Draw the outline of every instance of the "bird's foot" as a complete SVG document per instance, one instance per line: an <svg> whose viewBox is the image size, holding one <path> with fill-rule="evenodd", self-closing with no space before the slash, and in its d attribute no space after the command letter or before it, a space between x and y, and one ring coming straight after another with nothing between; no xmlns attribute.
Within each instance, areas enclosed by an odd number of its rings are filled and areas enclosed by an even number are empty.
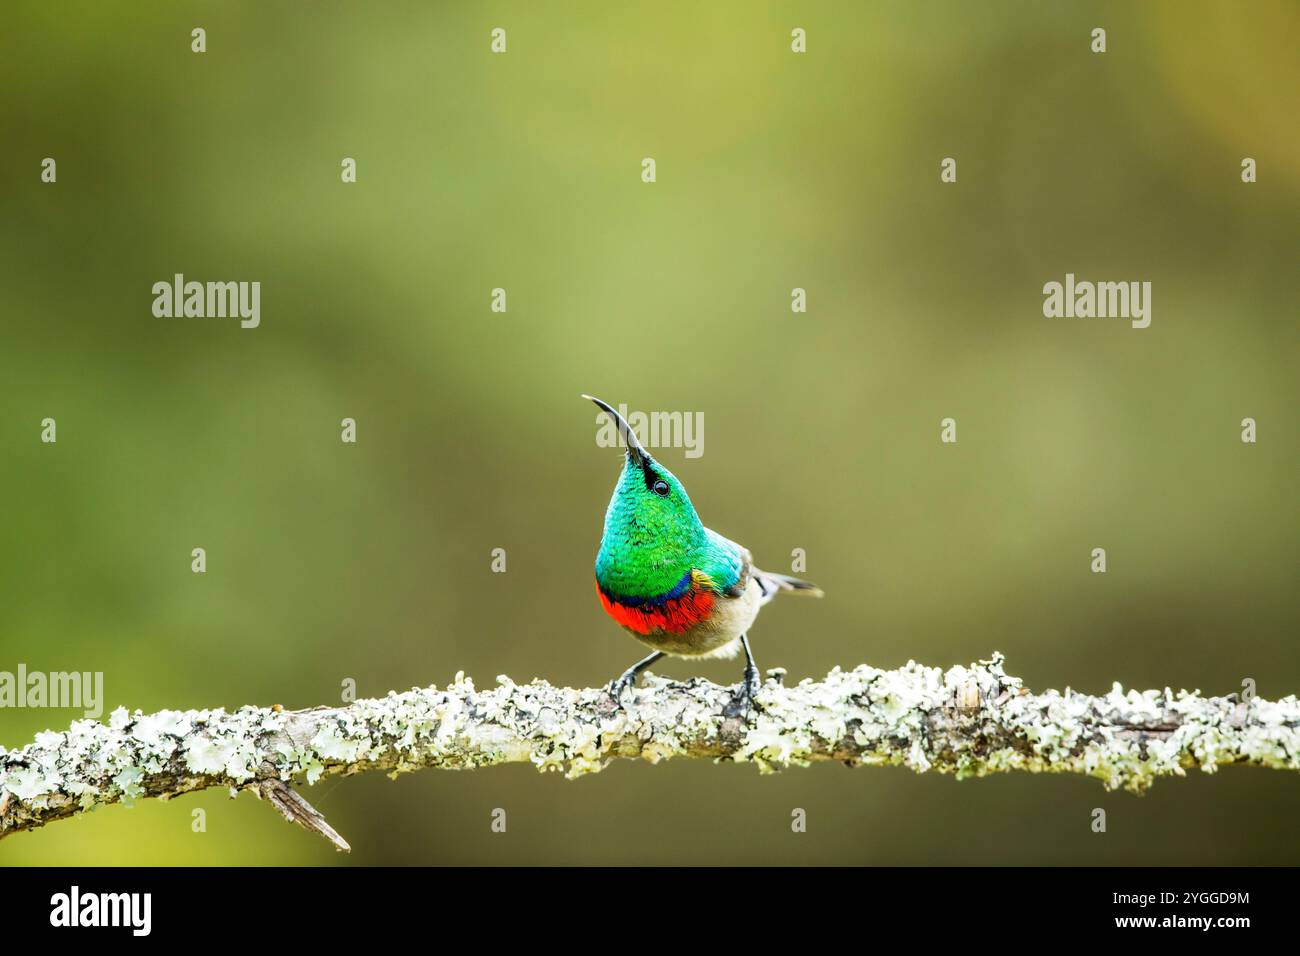
<svg viewBox="0 0 1300 956"><path fill-rule="evenodd" d="M609 683L606 688L608 694L616 703L620 703L625 691L635 686L640 672L635 666L628 669L617 678Z"/></svg>
<svg viewBox="0 0 1300 956"><path fill-rule="evenodd" d="M749 713L757 704L756 697L761 685L757 669L752 667L746 667L744 677L731 701L723 710L724 717L733 718L747 718Z"/></svg>

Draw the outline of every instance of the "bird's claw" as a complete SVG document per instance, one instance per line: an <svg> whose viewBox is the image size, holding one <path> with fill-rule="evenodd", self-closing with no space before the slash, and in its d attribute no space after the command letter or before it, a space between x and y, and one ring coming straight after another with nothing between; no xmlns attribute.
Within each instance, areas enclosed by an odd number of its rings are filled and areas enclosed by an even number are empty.
<svg viewBox="0 0 1300 956"><path fill-rule="evenodd" d="M722 712L725 718L746 718L753 707L757 705L756 698L761 685L759 677L756 669L747 668L743 679L739 686L736 694Z"/></svg>
<svg viewBox="0 0 1300 956"><path fill-rule="evenodd" d="M617 703L621 703L624 692L635 685L638 675L634 669L630 669L606 685L606 690L610 697Z"/></svg>

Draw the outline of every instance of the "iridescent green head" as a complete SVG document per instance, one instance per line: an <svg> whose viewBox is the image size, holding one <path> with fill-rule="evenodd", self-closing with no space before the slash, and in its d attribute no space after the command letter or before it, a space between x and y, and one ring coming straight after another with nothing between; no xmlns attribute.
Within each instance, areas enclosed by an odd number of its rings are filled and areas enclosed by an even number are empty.
<svg viewBox="0 0 1300 956"><path fill-rule="evenodd" d="M623 468L606 513L604 529L596 564L597 582L612 594L635 598L652 598L671 592L690 571L697 555L709 545L706 533L681 482L647 452L628 423L615 409L599 399L583 395L612 417L627 448Z"/></svg>

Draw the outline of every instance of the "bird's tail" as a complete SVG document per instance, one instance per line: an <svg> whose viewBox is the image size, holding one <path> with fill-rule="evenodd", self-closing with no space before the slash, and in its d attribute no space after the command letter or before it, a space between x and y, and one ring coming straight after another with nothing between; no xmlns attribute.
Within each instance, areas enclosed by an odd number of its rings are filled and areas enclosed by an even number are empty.
<svg viewBox="0 0 1300 956"><path fill-rule="evenodd" d="M800 579L785 575L754 568L752 574L762 590L762 597L763 603L768 603L779 591L792 591L799 592L816 597L823 597L823 591L815 585Z"/></svg>

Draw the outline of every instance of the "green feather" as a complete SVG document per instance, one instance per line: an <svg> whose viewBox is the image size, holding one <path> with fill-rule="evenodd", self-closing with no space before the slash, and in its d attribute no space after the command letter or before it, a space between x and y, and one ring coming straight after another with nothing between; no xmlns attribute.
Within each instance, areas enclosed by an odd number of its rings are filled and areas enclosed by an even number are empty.
<svg viewBox="0 0 1300 956"><path fill-rule="evenodd" d="M604 531L595 567L597 582L608 592L619 597L654 598L671 591L694 568L709 574L719 591L738 580L742 559L732 543L704 528L682 484L669 470L647 456L644 468L627 456L606 513ZM656 480L667 482L669 494L661 497L651 489Z"/></svg>

